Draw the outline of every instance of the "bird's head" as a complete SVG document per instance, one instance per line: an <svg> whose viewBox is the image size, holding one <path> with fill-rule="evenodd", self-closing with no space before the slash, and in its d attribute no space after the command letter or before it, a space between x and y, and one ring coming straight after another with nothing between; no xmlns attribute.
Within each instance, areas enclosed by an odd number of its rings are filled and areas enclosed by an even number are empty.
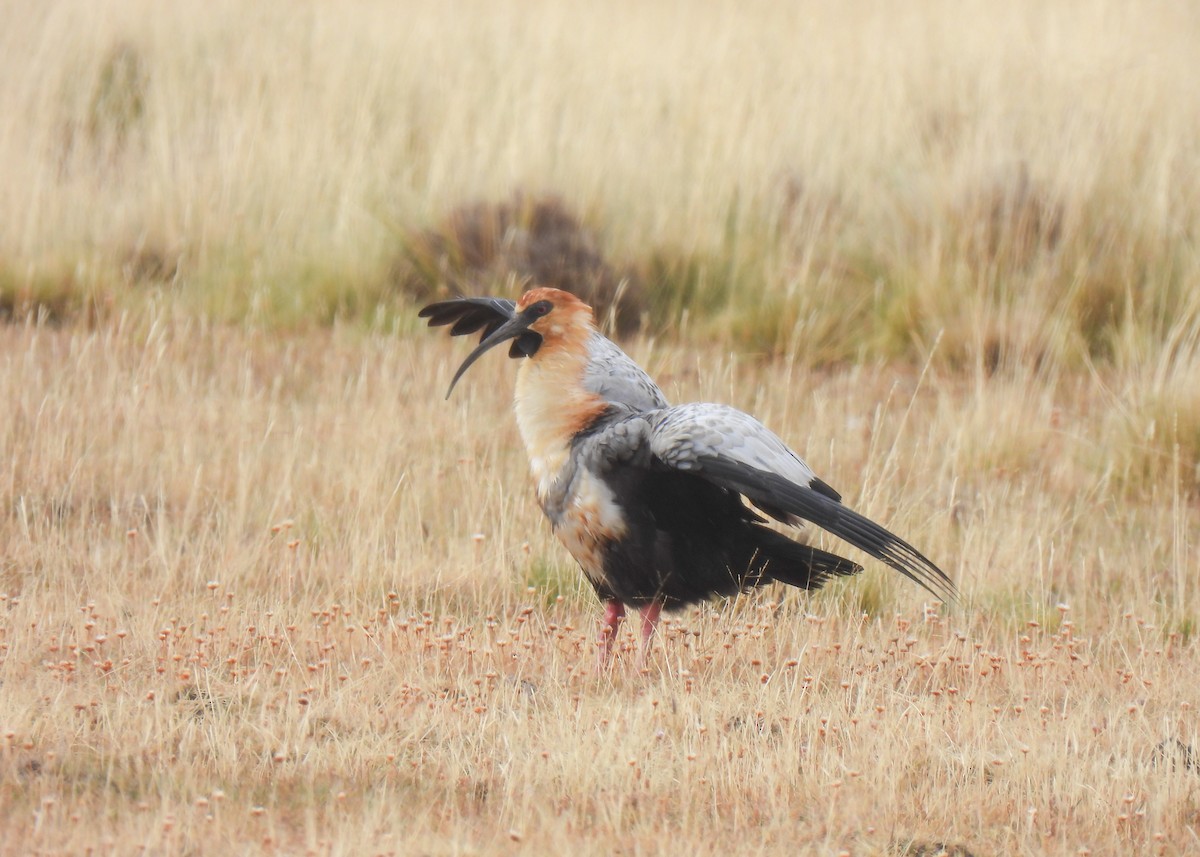
<svg viewBox="0 0 1200 857"><path fill-rule="evenodd" d="M540 287L527 290L516 303L514 315L480 342L458 369L450 385L451 392L461 376L483 354L502 342L512 340L508 355L514 358L542 356L570 349L585 353L587 340L594 329L592 310L587 304L572 294L558 289Z"/></svg>

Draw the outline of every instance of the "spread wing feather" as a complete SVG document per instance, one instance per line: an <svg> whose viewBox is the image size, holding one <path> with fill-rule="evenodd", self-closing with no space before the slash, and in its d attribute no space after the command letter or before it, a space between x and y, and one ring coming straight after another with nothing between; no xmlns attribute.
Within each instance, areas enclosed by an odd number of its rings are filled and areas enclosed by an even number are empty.
<svg viewBox="0 0 1200 857"><path fill-rule="evenodd" d="M953 601L958 592L946 574L912 545L871 520L841 504L839 494L816 477L808 466L781 440L751 416L726 406L699 403L675 407L646 415L650 452L654 460L672 468L696 474L715 484L737 492L767 513L785 522L808 521L851 544L905 576L944 601Z"/></svg>
<svg viewBox="0 0 1200 857"><path fill-rule="evenodd" d="M663 410L654 423L653 451L668 465L682 469L691 469L698 458L711 454L717 454L752 468L772 472L836 501L841 499L840 494L817 477L810 467L778 437L752 416L729 406L709 403L690 403ZM774 510L759 506L785 523L790 523L786 516L775 514Z"/></svg>
<svg viewBox="0 0 1200 857"><path fill-rule="evenodd" d="M515 302L509 299L490 297L465 297L432 303L419 310L418 316L427 319L429 326L434 327L454 324L449 331L452 336L468 335L482 330L481 341L515 315Z"/></svg>
<svg viewBox="0 0 1200 857"><path fill-rule="evenodd" d="M956 599L956 587L946 574L912 545L871 520L816 491L793 483L774 473L753 468L736 461L718 456L707 456L697 460L692 472L700 474L710 481L741 493L754 503L784 510L822 528L889 566L947 603Z"/></svg>

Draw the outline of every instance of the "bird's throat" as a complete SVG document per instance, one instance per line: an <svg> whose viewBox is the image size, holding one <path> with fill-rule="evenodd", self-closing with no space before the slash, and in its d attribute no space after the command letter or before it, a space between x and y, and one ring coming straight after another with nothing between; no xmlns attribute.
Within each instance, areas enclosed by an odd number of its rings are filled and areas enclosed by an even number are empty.
<svg viewBox="0 0 1200 857"><path fill-rule="evenodd" d="M516 384L515 409L518 425L538 487L539 498L543 498L568 461L573 438L592 424L608 407L599 396L585 389L583 382L586 365L586 355L563 352L547 354L544 350L533 357L521 362Z"/></svg>

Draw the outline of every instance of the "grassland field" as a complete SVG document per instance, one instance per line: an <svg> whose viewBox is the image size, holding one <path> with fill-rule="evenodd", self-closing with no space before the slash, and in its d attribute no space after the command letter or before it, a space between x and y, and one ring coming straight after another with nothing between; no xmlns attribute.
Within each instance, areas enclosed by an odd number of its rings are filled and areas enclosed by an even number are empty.
<svg viewBox="0 0 1200 857"><path fill-rule="evenodd" d="M1166 854L1200 854L1200 256L1200 12L1185 4L1077 0L1061 3L566 2L413 4L0 2L0 854L84 854ZM598 604L536 507L510 408L513 363L495 354L442 398L467 345L418 326L416 306L461 287L513 295L552 253L575 260L554 270L631 309L620 341L674 400L725 401L760 416L856 508L911 539L959 583L961 603L939 605L879 565L813 595L773 587L669 616L644 669L629 630L611 674L594 673Z"/></svg>

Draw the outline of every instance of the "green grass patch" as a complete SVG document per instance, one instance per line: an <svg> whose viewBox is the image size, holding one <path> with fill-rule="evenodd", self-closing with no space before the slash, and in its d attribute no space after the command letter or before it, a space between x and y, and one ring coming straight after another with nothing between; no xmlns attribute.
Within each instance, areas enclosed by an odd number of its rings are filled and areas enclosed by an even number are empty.
<svg viewBox="0 0 1200 857"><path fill-rule="evenodd" d="M108 317L123 291L115 272L92 263L80 262L76 264L62 263L19 270L0 262L0 322L31 322L56 325L77 322L92 323Z"/></svg>
<svg viewBox="0 0 1200 857"><path fill-rule="evenodd" d="M539 556L530 562L525 572L524 581L527 591L532 590L540 602L547 606L553 605L561 598L572 606L577 606L594 600L594 596L579 567L573 563L563 562Z"/></svg>

